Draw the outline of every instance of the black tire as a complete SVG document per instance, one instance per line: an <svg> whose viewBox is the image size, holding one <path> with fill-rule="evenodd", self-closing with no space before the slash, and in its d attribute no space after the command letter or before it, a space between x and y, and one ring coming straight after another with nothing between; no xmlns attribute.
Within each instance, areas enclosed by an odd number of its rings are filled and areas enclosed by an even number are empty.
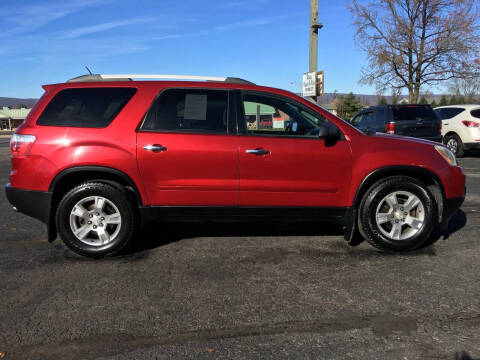
<svg viewBox="0 0 480 360"><path fill-rule="evenodd" d="M64 195L58 206L56 214L56 225L60 236L64 243L73 251L81 255L89 257L99 257L116 254L126 246L135 234L137 221L135 209L126 192L120 187L118 188L108 184L96 182L88 182L79 185ZM99 245L88 244L79 239L74 233L70 221L70 215L76 204L92 196L102 197L108 200L108 204L113 204L120 215L121 222L119 226L119 230L111 241L104 244L100 244L100 239L98 235ZM116 230L116 225L110 225L100 224L107 231L108 226ZM87 233L95 237L95 232L91 233Z"/></svg>
<svg viewBox="0 0 480 360"><path fill-rule="evenodd" d="M364 195L359 208L359 230L370 244L382 250L393 251L407 251L419 248L430 241L438 225L438 214L437 205L434 197L423 183L413 178L405 176L394 176L379 181L372 186ZM420 200L424 210L424 217L423 224L414 235L403 240L396 240L384 234L377 223L376 218L376 211L382 201L390 194L401 191L410 193L414 195Z"/></svg>
<svg viewBox="0 0 480 360"><path fill-rule="evenodd" d="M452 150L457 158L463 157L465 153L465 151L463 143L459 136L455 134L450 134L452 135L445 136L444 143ZM454 148L449 147L448 145L450 141L454 144L456 144Z"/></svg>

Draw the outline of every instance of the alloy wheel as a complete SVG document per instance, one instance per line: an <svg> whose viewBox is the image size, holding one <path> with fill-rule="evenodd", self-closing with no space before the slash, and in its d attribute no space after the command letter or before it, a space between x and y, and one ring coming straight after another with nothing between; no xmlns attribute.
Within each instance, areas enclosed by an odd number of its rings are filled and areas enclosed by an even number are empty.
<svg viewBox="0 0 480 360"><path fill-rule="evenodd" d="M70 226L72 231L76 238L87 245L96 246L103 246L115 240L120 231L122 223L122 217L117 207L113 202L102 196L89 196L79 201L72 209L70 215Z"/></svg>
<svg viewBox="0 0 480 360"><path fill-rule="evenodd" d="M411 238L421 230L425 222L425 211L424 206L419 198L415 195L406 191L396 191L384 197L377 207L375 215L377 226L383 235L393 240L407 240Z"/></svg>

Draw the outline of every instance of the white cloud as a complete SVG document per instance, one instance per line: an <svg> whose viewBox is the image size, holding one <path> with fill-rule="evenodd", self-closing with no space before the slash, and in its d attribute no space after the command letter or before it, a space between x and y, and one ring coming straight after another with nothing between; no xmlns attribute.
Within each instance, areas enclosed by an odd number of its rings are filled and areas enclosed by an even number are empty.
<svg viewBox="0 0 480 360"><path fill-rule="evenodd" d="M44 2L40 5L30 5L4 9L0 12L0 16L6 21L13 22L16 26L8 30L7 34L18 34L30 32L57 20L86 8L100 5L111 2L111 0L70 0L68 1Z"/></svg>
<svg viewBox="0 0 480 360"><path fill-rule="evenodd" d="M114 21L80 28L69 30L59 38L62 39L72 39L80 37L89 34L101 32L120 27L137 24L145 23L153 21L153 18L138 18L134 19L119 21Z"/></svg>
<svg viewBox="0 0 480 360"><path fill-rule="evenodd" d="M294 17L299 16L305 14L299 13L294 13L292 14L266 17L244 20L223 25L216 26L212 28L200 30L196 32L187 33L181 34L172 34L154 37L153 36L152 40L161 40L177 38L181 38L197 36L204 36L227 31L234 29L240 28L244 28L257 27L266 25L274 23L280 20Z"/></svg>

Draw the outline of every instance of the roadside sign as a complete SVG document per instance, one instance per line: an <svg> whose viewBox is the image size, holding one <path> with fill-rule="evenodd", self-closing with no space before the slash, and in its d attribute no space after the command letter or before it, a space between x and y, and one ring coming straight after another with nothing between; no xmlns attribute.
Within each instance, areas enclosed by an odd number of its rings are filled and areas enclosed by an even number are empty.
<svg viewBox="0 0 480 360"><path fill-rule="evenodd" d="M320 96L324 94L324 71L319 71L317 72L311 72L303 74L302 83L302 96L307 97L311 97Z"/></svg>
<svg viewBox="0 0 480 360"><path fill-rule="evenodd" d="M316 72L311 72L303 74L302 85L302 95L305 97L312 96L316 96Z"/></svg>

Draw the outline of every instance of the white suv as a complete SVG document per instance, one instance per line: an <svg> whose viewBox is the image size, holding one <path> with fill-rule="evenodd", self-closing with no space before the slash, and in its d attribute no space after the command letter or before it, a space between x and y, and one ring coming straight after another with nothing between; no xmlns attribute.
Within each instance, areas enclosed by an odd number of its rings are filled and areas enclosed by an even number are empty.
<svg viewBox="0 0 480 360"><path fill-rule="evenodd" d="M477 148L480 149L480 105L453 105L451 106L446 106L438 107L434 109L442 120L442 134L444 137L444 143L454 152L457 157L462 157L466 151Z"/></svg>

